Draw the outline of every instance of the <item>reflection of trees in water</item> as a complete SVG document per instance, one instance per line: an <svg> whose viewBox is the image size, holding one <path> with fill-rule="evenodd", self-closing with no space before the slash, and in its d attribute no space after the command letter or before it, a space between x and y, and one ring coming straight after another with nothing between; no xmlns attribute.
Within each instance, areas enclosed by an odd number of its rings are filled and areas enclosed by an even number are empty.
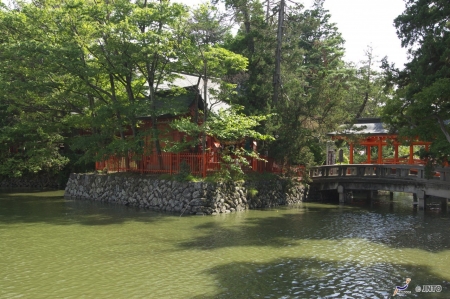
<svg viewBox="0 0 450 299"><path fill-rule="evenodd" d="M358 239L385 245L394 248L412 248L425 250L431 252L437 252L450 248L450 238L446 238L448 217L442 219L442 214L422 213L413 210L412 206L408 204L397 207L393 204L382 202L374 202L374 207L370 210L353 206L339 206L315 204L311 205L304 205L305 209L295 214L287 213L274 217L267 211L268 216L258 218L250 216L240 222L239 228L231 228L218 221L213 222L197 227L203 234L195 239L180 244L181 249L189 249L193 248L206 250L230 247L249 246L266 246L279 247L288 246L298 240L335 240Z"/></svg>
<svg viewBox="0 0 450 299"><path fill-rule="evenodd" d="M313 258L303 258L297 259L281 258L268 263L235 262L211 268L205 273L214 277L218 288L218 293L209 296L203 295L197 298L386 298L391 295L396 285L402 284L408 275L412 275L411 287L411 296L415 296L414 286L426 284L443 284L443 291L438 294L433 294L433 298L447 298L448 285L442 282L444 278L437 276L430 268L422 267L419 272L417 267L412 265L390 264L381 262L367 267L355 261L341 261L337 262L323 261Z"/></svg>
<svg viewBox="0 0 450 299"><path fill-rule="evenodd" d="M164 218L173 217L173 214L158 213L147 210L134 207L127 207L120 204L116 204L79 199L75 200L63 199L63 191L35 192L12 193L6 193L0 194L0 206L1 212L0 223L6 223L10 224L19 223L45 223L61 225L72 225L76 224L89 225L100 225L119 224L128 221L136 221L151 222L160 221Z"/></svg>

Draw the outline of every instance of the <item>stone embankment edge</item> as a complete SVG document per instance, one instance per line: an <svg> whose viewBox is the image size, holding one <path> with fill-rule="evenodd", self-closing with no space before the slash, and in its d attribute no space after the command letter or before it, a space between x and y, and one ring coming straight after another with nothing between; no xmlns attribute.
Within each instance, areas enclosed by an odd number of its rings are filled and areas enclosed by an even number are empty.
<svg viewBox="0 0 450 299"><path fill-rule="evenodd" d="M15 177L11 178L7 177L0 177L0 188L27 188L48 189L46 188L52 189L56 189L64 187L59 182L62 180L56 175L52 175L47 173L43 173L43 174L23 176L24 177Z"/></svg>
<svg viewBox="0 0 450 299"><path fill-rule="evenodd" d="M65 191L65 198L83 199L134 206L160 211L188 214L213 215L251 209L267 208L298 203L304 199L306 189L300 183L281 178L265 181L215 183L207 182L183 182L164 180L143 176L123 176L110 174L106 175L96 174L79 174L73 173L68 180Z"/></svg>

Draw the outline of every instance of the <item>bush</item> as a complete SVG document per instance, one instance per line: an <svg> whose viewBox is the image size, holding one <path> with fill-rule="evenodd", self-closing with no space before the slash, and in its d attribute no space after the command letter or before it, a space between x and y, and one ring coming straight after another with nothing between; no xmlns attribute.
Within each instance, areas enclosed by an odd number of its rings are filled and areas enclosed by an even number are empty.
<svg viewBox="0 0 450 299"><path fill-rule="evenodd" d="M247 193L248 197L253 198L257 196L258 192L258 190L254 189L256 188L250 187L247 191Z"/></svg>

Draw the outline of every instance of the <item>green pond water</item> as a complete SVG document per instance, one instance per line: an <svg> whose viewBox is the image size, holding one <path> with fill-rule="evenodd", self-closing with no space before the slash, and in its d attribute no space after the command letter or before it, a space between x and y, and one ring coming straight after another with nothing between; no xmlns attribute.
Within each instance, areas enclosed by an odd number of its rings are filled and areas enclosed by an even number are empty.
<svg viewBox="0 0 450 299"><path fill-rule="evenodd" d="M333 204L305 203L296 206L243 212L216 216L183 216L157 213L147 210L80 200L65 200L62 191L20 193L3 191L0 195L0 298L386 298L391 297L396 286L403 286L407 277L412 280L402 298L450 298L450 218L448 213L437 210L425 211L414 211L411 206L412 198L401 194L395 196L393 204L387 197L379 197L372 206L357 204L341 206ZM441 285L441 293L416 292L416 287L424 285Z"/></svg>

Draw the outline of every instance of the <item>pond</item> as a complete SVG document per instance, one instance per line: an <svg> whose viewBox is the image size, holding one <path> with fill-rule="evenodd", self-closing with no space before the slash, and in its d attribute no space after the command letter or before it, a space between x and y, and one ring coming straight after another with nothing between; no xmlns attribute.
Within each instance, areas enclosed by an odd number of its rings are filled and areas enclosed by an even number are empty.
<svg viewBox="0 0 450 299"><path fill-rule="evenodd" d="M143 209L79 200L67 200L62 197L63 191L4 192L0 196L0 298L386 298L392 295L396 286L404 286L406 278L412 279L407 289L397 294L409 298L450 298L450 218L448 213L439 210L423 211L412 210L412 197L405 194L396 194L392 203L387 196L379 196L371 207L363 204L343 205L316 203L304 203L291 207L257 210L214 216L190 216L158 213ZM427 285L439 285L442 292L416 292Z"/></svg>

